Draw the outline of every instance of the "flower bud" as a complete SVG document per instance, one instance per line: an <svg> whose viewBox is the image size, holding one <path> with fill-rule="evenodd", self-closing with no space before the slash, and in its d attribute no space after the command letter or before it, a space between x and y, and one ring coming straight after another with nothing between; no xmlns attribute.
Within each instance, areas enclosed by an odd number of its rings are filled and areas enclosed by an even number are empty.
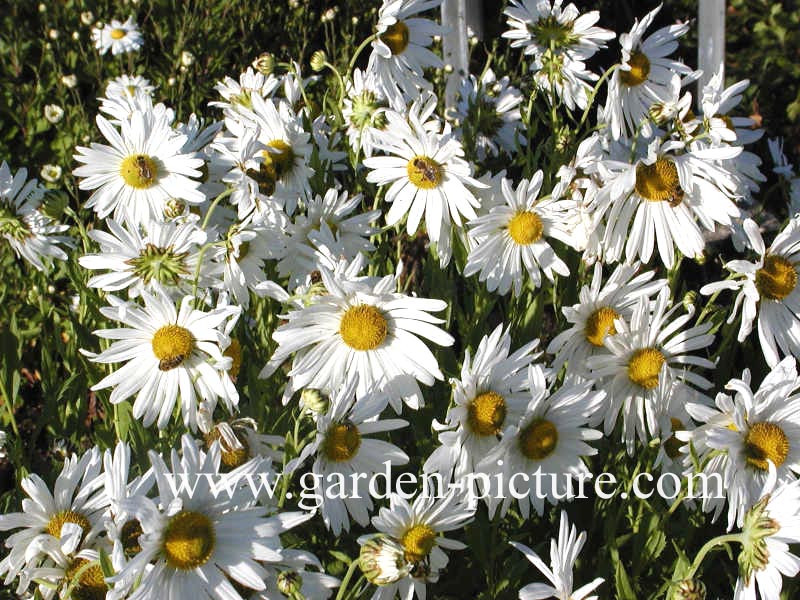
<svg viewBox="0 0 800 600"><path fill-rule="evenodd" d="M326 53L322 50L318 50L311 55L310 63L311 67L314 72L319 72L323 70L327 61Z"/></svg>

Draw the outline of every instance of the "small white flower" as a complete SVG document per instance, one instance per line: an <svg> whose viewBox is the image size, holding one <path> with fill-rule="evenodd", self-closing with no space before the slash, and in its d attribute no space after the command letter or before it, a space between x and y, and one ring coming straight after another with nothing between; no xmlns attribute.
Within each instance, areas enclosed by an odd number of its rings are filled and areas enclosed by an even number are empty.
<svg viewBox="0 0 800 600"><path fill-rule="evenodd" d="M101 27L95 27L92 31L92 38L100 54L103 55L110 49L113 55L138 51L143 46L143 38L134 19L132 14L124 23L113 19L110 24L105 25Z"/></svg>
<svg viewBox="0 0 800 600"><path fill-rule="evenodd" d="M49 104L44 106L44 116L50 123L55 124L61 121L64 115L64 111L62 107L56 104Z"/></svg>
<svg viewBox="0 0 800 600"><path fill-rule="evenodd" d="M62 170L60 166L51 164L45 164L40 171L40 176L46 181L50 183L55 183L61 178L62 174Z"/></svg>

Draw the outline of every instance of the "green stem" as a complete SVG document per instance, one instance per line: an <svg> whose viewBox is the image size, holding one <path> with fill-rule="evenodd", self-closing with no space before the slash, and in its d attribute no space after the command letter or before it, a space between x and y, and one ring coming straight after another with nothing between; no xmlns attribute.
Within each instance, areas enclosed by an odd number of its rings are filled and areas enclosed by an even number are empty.
<svg viewBox="0 0 800 600"><path fill-rule="evenodd" d="M356 50L350 60L348 67L348 77L352 72L356 61L360 54L366 47L368 45L378 37L377 32L364 40Z"/></svg>
<svg viewBox="0 0 800 600"><path fill-rule="evenodd" d="M713 549L718 546L732 542L742 543L743 537L741 533L734 534L729 534L718 536L708 541L700 550L696 556L685 577L685 579L689 579L693 578L696 572L706 555Z"/></svg>
<svg viewBox="0 0 800 600"><path fill-rule="evenodd" d="M580 130L588 117L590 109L594 104L595 98L601 86L605 81L614 71L619 65L615 64L605 71L596 84L587 102L587 105L578 126L578 130Z"/></svg>
<svg viewBox="0 0 800 600"><path fill-rule="evenodd" d="M341 584L335 600L343 600L346 596L347 586L352 576L359 564L359 560L356 558L351 562L349 567Z"/></svg>

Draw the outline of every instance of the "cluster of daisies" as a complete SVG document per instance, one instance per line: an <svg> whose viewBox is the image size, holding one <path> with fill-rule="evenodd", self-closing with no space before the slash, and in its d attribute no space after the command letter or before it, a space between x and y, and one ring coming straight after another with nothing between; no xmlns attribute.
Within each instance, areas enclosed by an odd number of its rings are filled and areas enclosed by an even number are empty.
<svg viewBox="0 0 800 600"><path fill-rule="evenodd" d="M768 247L750 213L763 176L757 156L743 148L761 136L752 120L734 115L747 81L726 88L718 72L694 99L686 89L700 74L673 57L688 24L654 28L657 8L619 36L618 63L605 74L591 71L586 62L618 36L597 25L601 15L555 0L509 0L506 37L533 74L525 94L493 69L462 79L455 105L443 111L428 74L444 65L432 49L443 28L426 16L442 0L383 0L365 66L342 74L317 52L310 77L294 62L279 74L270 56L260 56L243 74L218 82L212 120L194 114L180 123L143 76L122 76L107 84L96 120L101 140L76 149L74 176L96 218L77 260L105 306L100 311L109 324L83 354L107 370L91 387L116 404L129 401L141 426L186 433L169 458L149 451L146 472L133 469L128 445L68 458L52 492L36 474L24 480L23 512L0 516L0 531L12 531L0 571L20 594L37 589L44 598L328 598L339 584L310 551L284 548L279 535L316 517L335 535L366 528L356 561L377 600L424 598L448 564L447 551L465 549L457 533L473 519L480 499L494 520L514 509L525 520L563 502L568 477L584 477L601 438L633 454L644 446L659 447L654 469L688 477L700 473L717 486L699 504L712 521L726 513L730 541L741 543L735 599L778 600L783 580L800 569L787 544L800 542L800 379L794 357L800 356L800 184L778 143L771 144L777 172L792 192L789 220ZM589 273L574 305L561 307L566 327L542 345L534 338L515 348L513 327L500 324L462 357L449 404L425 392L444 376L435 353L455 345L448 301L405 293L409 275L400 259L393 273L378 273L373 260L390 233L425 234L437 267L465 280L484 297L530 298L547 286ZM0 168L0 232L17 254L40 269L75 245L42 208L47 191L21 169L13 176L5 161ZM436 448L419 462L451 490L440 497L391 495L386 506L370 497L369 476L413 461L383 434L410 426L401 414L433 404ZM239 416L239 369L254 358L287 404L299 401L315 427L300 448L285 448L270 424ZM703 296L727 299L742 343L757 323L759 347L771 372L760 384L746 370L714 396L715 328L710 309L694 309ZM563 512L548 564L531 548L512 543L547 579L520 589L519 598L593 598L602 578L575 588L572 569L586 540ZM529 95L584 124L592 107L598 108L596 125L578 141L569 130L553 131L557 151L575 147L556 168L491 172L487 166L531 154ZM730 276L676 303L664 273L704 254L712 233L729 230L740 257L723 264ZM249 489L245 475L290 478L312 472L319 512L285 512L282 498ZM144 40L132 18L97 28L92 36L100 52L135 52ZM339 102L335 114L318 113L307 97L326 70L337 71ZM267 325L275 345L271 357L249 354L236 332ZM705 597L694 566L671 592L684 599ZM333 482L355 479L356 493L345 498L332 492ZM266 297L280 314L255 313Z"/></svg>

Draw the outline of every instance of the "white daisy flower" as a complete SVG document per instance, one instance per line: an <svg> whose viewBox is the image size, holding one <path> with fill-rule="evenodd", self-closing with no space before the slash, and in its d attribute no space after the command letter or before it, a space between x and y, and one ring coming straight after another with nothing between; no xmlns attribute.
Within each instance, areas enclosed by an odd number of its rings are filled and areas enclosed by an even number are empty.
<svg viewBox="0 0 800 600"><path fill-rule="evenodd" d="M562 8L562 0L512 0L505 10L509 30L503 33L503 37L512 40L511 47L523 47L524 54L532 56L530 70L534 72L534 83L540 88L548 92L547 97L553 102L552 90L560 97L571 111L574 107L586 108L591 88L588 82L596 81L598 76L585 68L584 62L605 46L606 41L614 38L615 34L611 31L595 26L600 16L598 10L581 15L573 3Z"/></svg>
<svg viewBox="0 0 800 600"><path fill-rule="evenodd" d="M310 179L314 174L314 170L309 164L313 147L310 141L311 135L304 130L299 115L295 114L287 102L281 101L264 100L260 95L251 96L253 109L240 115L241 121L231 118L226 118L226 126L236 138L244 135L244 130L253 129L257 132L257 139L264 147L259 156L259 164L251 178L255 184L262 183L274 186L274 191L267 195L273 195L284 205L287 213L291 215L297 207L299 198L305 199L310 193Z"/></svg>
<svg viewBox="0 0 800 600"><path fill-rule="evenodd" d="M722 70L719 70L702 89L701 104L704 118L708 120L707 125L711 141L717 145L724 143L737 143L743 145L751 144L763 136L763 129L757 128L754 120L749 117L732 117L727 114L738 105L742 98L742 93L749 87L749 80L743 80L725 88Z"/></svg>
<svg viewBox="0 0 800 600"><path fill-rule="evenodd" d="M377 420L386 402L373 394L356 399L357 378L353 378L332 396L330 410L316 419L316 439L305 447L298 458L288 464L285 471L292 472L311 456L315 456L313 467L314 479L314 493L322 499L321 510L324 522L336 537L350 529L350 518L362 526L368 525L373 504L368 488L368 478L384 470L384 465L388 461L393 467L408 464L408 455L392 443L366 437L371 434L394 430L407 426L409 422L399 419ZM335 490L348 486L354 481L354 494L349 493L343 498L338 496ZM362 473L368 477L361 478Z"/></svg>
<svg viewBox="0 0 800 600"><path fill-rule="evenodd" d="M239 112L243 109L252 111L252 95L257 95L263 99L271 98L280 87L281 79L272 74L266 75L249 67L240 74L238 81L230 77L226 77L215 85L215 89L223 98L225 102L217 101L210 102L208 106L216 106L225 109L229 108Z"/></svg>
<svg viewBox="0 0 800 600"><path fill-rule="evenodd" d="M151 97L154 91L154 87L149 80L139 75L129 76L131 75L121 75L109 81L105 89L105 96L108 98L119 97L132 98L136 96L138 91Z"/></svg>
<svg viewBox="0 0 800 600"><path fill-rule="evenodd" d="M579 293L579 302L570 307L563 307L562 312L571 326L556 336L548 346L547 353L556 355L552 366L556 371L566 364L568 371L583 377L587 377L586 361L588 357L608 352L604 344L606 336L612 336L617 333L614 324L616 319L630 320L635 306L641 297L650 298L668 282L664 279L654 280L655 271L640 272L640 264L620 264L603 284L603 266L599 263L595 263L591 284L583 286Z"/></svg>
<svg viewBox="0 0 800 600"><path fill-rule="evenodd" d="M22 257L37 269L43 271L45 267L42 258L49 257L66 260L68 255L58 245L72 246L70 237L58 235L68 230L68 226L57 224L40 210L43 198L47 190L39 184L36 179L27 180L27 168L19 169L14 176L4 160L0 166L0 235L7 241L18 257Z"/></svg>
<svg viewBox="0 0 800 600"><path fill-rule="evenodd" d="M654 104L672 101L671 81L674 74L685 76L691 74L692 70L684 64L667 57L678 48L677 39L688 32L689 24L677 24L664 27L645 38L645 33L661 9L661 4L641 20L636 20L630 32L621 34L619 39L622 50L621 64L609 79L607 100L604 112L614 138L632 135L644 124L644 135L650 135L646 121L649 117L649 109Z"/></svg>
<svg viewBox="0 0 800 600"><path fill-rule="evenodd" d="M117 20L112 20L110 24L106 24L101 27L96 27L92 29L91 35L96 47L102 56L110 49L113 55L138 51L143 45L143 37L132 14L124 23Z"/></svg>
<svg viewBox="0 0 800 600"><path fill-rule="evenodd" d="M192 204L201 204L206 196L198 189L200 182L192 178L200 177L203 160L192 154L181 153L187 137L177 133L170 127L166 116L135 111L129 120L122 120L120 133L102 116L97 116L98 127L111 145L93 143L89 148L78 146L74 159L84 164L73 171L74 176L84 178L78 183L81 190L95 190L84 206L93 208L101 219L112 213L118 222L125 216L132 224L143 224L153 220L162 220L168 199L180 199Z"/></svg>
<svg viewBox="0 0 800 600"><path fill-rule="evenodd" d="M723 457L710 465L723 478L722 489L728 500L728 528L742 525L745 513L758 499L769 475L768 460L773 463L779 481L794 481L800 472L800 382L794 357L787 357L770 372L755 392L751 391L750 372L746 368L741 379L732 379L726 386L733 396L721 392L716 398L716 407L689 405L690 414L702 425L689 436L681 436L692 441L701 461L716 456ZM719 514L725 498L714 498L704 503L704 510L715 512L715 519ZM711 472L708 467L703 472Z"/></svg>
<svg viewBox="0 0 800 600"><path fill-rule="evenodd" d="M282 436L261 434L257 430L257 424L253 418L237 418L229 421L223 421L216 424L199 424L201 431L208 430L204 437L204 442L208 450L215 441L219 444L222 470L227 471L237 469L253 458L269 459L274 462L279 462L284 458L281 449L285 441Z"/></svg>
<svg viewBox="0 0 800 600"><path fill-rule="evenodd" d="M110 501L110 511L104 523L106 534L113 545L110 556L113 567L118 572L122 570L130 559L140 551L139 537L143 532L141 523L131 514L123 508L123 503L129 500L146 496L154 485L153 470L149 470L143 475L130 479L131 447L120 441L115 447L113 452L106 450L103 457L104 471L104 485ZM136 581L136 577L117 582L115 592L129 591ZM114 600L114 592L112 592L108 600ZM119 597L124 597L121 593Z"/></svg>
<svg viewBox="0 0 800 600"><path fill-rule="evenodd" d="M559 202L548 198L538 199L543 179L543 173L540 169L530 180L523 179L513 191L510 180L502 178L501 187L505 203L492 207L488 213L469 222L469 235L474 244L464 269L465 278L479 272L479 281L486 281L488 291L506 294L513 286L514 296L521 293L524 276L523 267L528 274L534 287L542 285L542 272L552 282L557 274L564 276L569 274L569 268L556 254L545 238L550 236L567 243L571 236L564 227Z"/></svg>
<svg viewBox="0 0 800 600"><path fill-rule="evenodd" d="M400 398L415 410L424 403L417 381L432 385L435 379L443 379L437 360L418 335L442 346L451 346L454 338L435 325L444 322L428 313L443 311L448 306L445 301L412 297L396 292L397 276L391 275L380 278L356 278L321 267L321 277L326 293L316 297L311 305L281 316L288 321L272 334L279 346L261 373L262 377L270 376L290 355L295 354L284 394L285 403L296 390L308 387L325 391L337 390L350 378L358 376L357 394L361 398L377 387L381 388L398 413L401 409Z"/></svg>
<svg viewBox="0 0 800 600"><path fill-rule="evenodd" d="M269 280L264 270L266 259L278 259L286 254L286 244L283 238L282 228L270 223L260 221L246 227L234 226L227 239L223 275L223 286L232 293L237 303L245 309L250 305L250 289L260 294L262 289L277 285Z"/></svg>
<svg viewBox="0 0 800 600"><path fill-rule="evenodd" d="M498 80L492 69L486 69L479 81L473 74L462 80L457 103L453 115L461 125L455 132L459 137L463 135L469 141L466 147L474 146L477 158L482 161L489 156L497 156L501 150L508 155L513 155L519 146L525 146L524 128L519 107L523 98L521 91L510 84L509 76L505 76Z"/></svg>
<svg viewBox="0 0 800 600"><path fill-rule="evenodd" d="M379 210L353 213L360 209L363 195L357 194L348 198L348 192L330 188L323 197L318 195L306 202L305 214L298 214L286 228L287 240L287 250L277 265L279 276L289 276L289 287L293 289L305 282L306 277L318 268L317 249L324 244L333 255L350 261L359 253L369 254L375 250L375 246L368 239L379 231L373 224L381 214Z"/></svg>
<svg viewBox="0 0 800 600"><path fill-rule="evenodd" d="M546 598L555 598L559 600L597 600L598 596L588 595L604 582L604 578L598 578L574 591L573 569L578 557L586 542L586 532L578 533L575 525L570 525L566 511L561 511L558 539L550 539L550 567L530 548L520 543L510 542L512 546L524 554L529 561L549 580L550 584L536 583L528 584L519 591L519 600L538 600Z"/></svg>
<svg viewBox="0 0 800 600"><path fill-rule="evenodd" d="M373 149L380 139L387 124L384 112L389 105L370 78L357 67L353 72L352 79L348 81L348 91L346 96L343 100L342 113L344 119L348 126L347 135L350 146L356 153L361 149L366 157L372 156Z"/></svg>
<svg viewBox="0 0 800 600"><path fill-rule="evenodd" d="M340 580L323 572L323 568L318 558L309 552L297 550L283 549L281 553L283 558L280 564L267 566L268 575L265 581L265 589L250 596L249 600L284 600L288 598L303 598L325 600L331 596L335 588L340 587ZM308 568L314 566L314 571Z"/></svg>
<svg viewBox="0 0 800 600"><path fill-rule="evenodd" d="M462 158L464 153L460 143L452 136L449 124L431 126L433 121L426 121L435 106L435 97L427 96L412 105L407 116L393 111L385 112L388 123L378 147L394 156L374 156L363 160L364 165L371 170L367 175L367 181L383 186L392 183L385 195L385 201L393 204L386 215L387 226L395 225L407 215L407 233L414 236L424 214L427 233L432 242L436 243L441 266L448 264L451 256L451 222L461 228L462 218L467 220L476 218L475 209L481 205L468 187L481 188L485 185L473 178L471 166Z"/></svg>
<svg viewBox="0 0 800 600"><path fill-rule="evenodd" d="M571 3L562 7L563 0L510 0L509 5L504 11L509 29L503 33L501 37L512 40L510 46L523 49L525 55L541 56L548 51L558 55L565 54L579 60L588 60L599 50L605 47L605 42L615 37L614 32L595 26L600 17L599 11L592 11L581 15L575 5Z"/></svg>
<svg viewBox="0 0 800 600"><path fill-rule="evenodd" d="M705 295L724 290L738 291L728 322L732 323L736 319L740 306L742 310L741 322L737 338L740 343L749 335L756 317L760 345L766 361L772 368L780 361L780 355L800 355L800 288L798 284L798 266L800 262L800 220L794 217L776 237L769 249L765 248L763 239L755 222L750 219L744 220L743 227L751 246L760 258L754 263L742 259L730 261L724 265L736 278L704 285L700 291Z"/></svg>
<svg viewBox="0 0 800 600"><path fill-rule="evenodd" d="M390 495L390 506L381 508L378 516L372 518L372 525L389 539L394 554L393 558L400 563L400 567L395 566L394 573L387 573L385 561L380 560L378 565L364 553L364 546L385 538L379 534L362 536L358 541L362 546L360 563L365 574L384 575L376 580L373 576L370 580L379 585L370 600L393 600L397 595L406 600L411 600L416 596L422 600L426 599L426 583L438 581L439 572L447 566L448 558L443 550L463 550L467 545L439 534L462 528L472 520L475 509L470 509L451 493L440 500L421 494L411 504L396 494Z"/></svg>
<svg viewBox="0 0 800 600"><path fill-rule="evenodd" d="M724 162L742 153L742 147L730 146L700 149L675 141L663 143L657 139L648 146L647 154L630 163L608 159L603 166L606 173L604 185L598 193L596 212L605 217L606 223L602 242L605 258L610 261L618 260L624 252L629 261L638 257L647 264L656 246L664 266L671 268L675 261L675 245L687 257L696 258L702 255L705 245L702 229L713 232L717 223L730 228L733 218L739 216L739 210L734 201L737 196L737 182L731 175L731 165Z"/></svg>
<svg viewBox="0 0 800 600"><path fill-rule="evenodd" d="M58 593L58 598L105 598L108 591L97 550L85 549L76 552L72 544L66 545L62 544L56 539L49 536L43 536L33 542L30 548L47 557L45 563L40 566L32 567L21 579L29 587L32 582L38 583L37 595L32 596L52 600Z"/></svg>
<svg viewBox="0 0 800 600"><path fill-rule="evenodd" d="M53 542L72 552L82 545L90 545L103 529L103 517L109 503L102 474L102 458L99 449L95 447L78 458L75 454L65 460L62 470L58 476L52 494L44 481L37 474L32 474L23 479L20 485L28 497L22 500L22 512L0 515L0 531L19 530L5 538L5 545L10 551L0 562L0 575L5 575L4 584L8 586L29 567L38 565L47 556L39 544L42 538L52 538ZM28 577L22 575L17 594L23 594L28 586Z"/></svg>
<svg viewBox="0 0 800 600"><path fill-rule="evenodd" d="M595 422L603 421L605 435L611 435L622 412L623 437L629 454L633 454L635 438L645 443L659 434L660 421L665 409L668 394L672 392L676 381L693 385L702 390L710 388L711 382L686 368L691 366L713 369L715 364L707 359L690 353L706 348L713 342L714 336L708 333L712 326L711 322L682 330L693 315L693 310L676 318L672 318L681 305L669 308L669 289L665 287L660 290L651 310L649 298L640 296L628 323L619 318L614 321L615 335L605 337L605 344L610 353L593 355L587 358L587 368L598 389L607 390L606 400L602 409L597 413Z"/></svg>
<svg viewBox="0 0 800 600"><path fill-rule="evenodd" d="M128 600L182 600L186 598L203 596L221 600L243 600L234 585L257 591L265 589L266 570L258 561L275 562L281 559L279 534L308 519L313 513L287 513L267 518L263 508L256 507L248 486L231 486L232 493L214 493L211 486L227 477L219 472L220 458L218 446L214 445L208 453L203 453L189 435L183 435L181 442L183 453L181 458L173 449L171 469L166 465L162 457L151 451L149 455L158 487L158 504L149 498L137 498L123 502L123 507L136 517L142 526L143 532L139 539L141 550L110 582L122 581L132 576L141 576L141 581ZM191 494L185 487L173 485L175 479L183 475L194 485Z"/></svg>
<svg viewBox="0 0 800 600"><path fill-rule="evenodd" d="M99 337L115 340L108 349L90 358L96 363L127 363L91 387L95 391L113 386L109 402L116 404L136 394L133 410L133 418L141 418L147 428L155 422L160 430L167 426L179 395L184 425L196 430L198 402L203 401L213 404L220 398L228 411L233 411L238 403L238 394L226 371L231 367L231 359L221 354L231 341L224 331L229 320L238 318L241 308L234 306L222 306L206 312L192 308L193 296L184 297L177 311L174 302L159 289L154 295L142 290L144 307L116 302L115 306L100 308L102 314L112 320L121 322L128 327L94 331Z"/></svg>
<svg viewBox="0 0 800 600"><path fill-rule="evenodd" d="M474 472L477 465L498 443L498 438L508 425L519 422L526 410L530 397L530 387L528 379L528 366L542 354L536 351L539 341L535 339L511 354L511 333L500 324L490 335L482 337L473 359L467 349L463 362L460 379L452 379L454 406L448 410L444 424L434 420L433 427L438 433L440 445L426 461L423 468L424 472L439 472L448 483L453 478L459 480L468 474Z"/></svg>
<svg viewBox="0 0 800 600"><path fill-rule="evenodd" d="M431 85L424 77L423 69L430 67L439 68L443 66L441 59L429 50L434 36L443 34L442 27L430 20L418 17L419 13L440 7L442 0L384 0L378 12L377 37L372 43L372 49L366 71L379 90L394 106L405 105L405 98L413 98L417 96L420 89L426 90L431 89Z"/></svg>
<svg viewBox="0 0 800 600"><path fill-rule="evenodd" d="M734 600L780 600L782 587L782 577L795 578L800 570L800 558L790 551L790 545L800 544L800 482L779 483L771 468L770 475L765 483L760 500L750 509L745 517L742 533L742 550L738 559L739 575L734 592Z"/></svg>
<svg viewBox="0 0 800 600"><path fill-rule="evenodd" d="M488 475L490 482L484 482L484 497L488 504L490 515L494 515L497 508L501 504L500 517L505 516L512 502L517 499L522 517L527 519L532 505L537 514L543 515L545 500L554 505L566 494L569 477L583 477L589 472L581 457L594 455L598 452L586 442L602 438L601 432L586 427L587 417L598 409L606 393L593 391L591 382L576 383L566 382L559 390L552 393L548 387L544 368L540 365L530 365L528 369L529 401L524 415L517 423L511 424L504 430L499 444L485 456L479 467L480 471ZM497 481L502 481L503 489L499 489ZM514 475L525 474L524 479Z"/></svg>
<svg viewBox="0 0 800 600"><path fill-rule="evenodd" d="M231 189L229 200L230 204L237 207L237 217L243 224L264 219L277 219L282 212L281 205L270 197L275 191L275 178L266 168L262 173L261 166L266 146L257 140L260 134L258 128L240 128L235 122L225 119L226 127L236 129L240 133L234 137L220 136L210 145L209 180L219 184L225 189Z"/></svg>
<svg viewBox="0 0 800 600"><path fill-rule="evenodd" d="M95 229L88 232L88 236L100 245L99 252L85 255L79 258L79 264L88 270L102 270L108 272L92 276L86 285L112 292L127 289L131 297L137 297L142 290L153 291L157 286L180 295L191 292L198 264L200 248L207 241L207 234L193 221L183 223L150 221L143 227L124 225L111 218L106 221L109 233ZM206 287L215 283L214 272L217 268L209 262L207 255L199 272L199 286Z"/></svg>

